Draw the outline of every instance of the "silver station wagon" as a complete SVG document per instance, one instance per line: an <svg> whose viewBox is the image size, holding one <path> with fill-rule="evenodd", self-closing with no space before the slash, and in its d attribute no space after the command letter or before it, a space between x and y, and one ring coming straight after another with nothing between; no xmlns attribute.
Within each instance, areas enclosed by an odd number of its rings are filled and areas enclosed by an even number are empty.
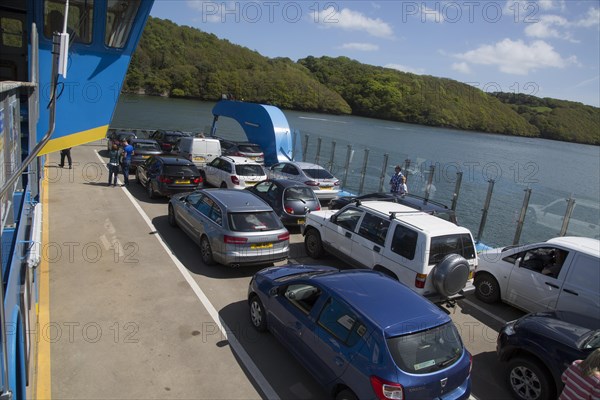
<svg viewBox="0 0 600 400"><path fill-rule="evenodd" d="M289 250L289 233L271 207L249 192L232 189L205 189L172 197L168 206L168 221L171 226L178 226L200 246L202 262L207 265L218 263L230 266L253 265L267 265L287 259Z"/></svg>

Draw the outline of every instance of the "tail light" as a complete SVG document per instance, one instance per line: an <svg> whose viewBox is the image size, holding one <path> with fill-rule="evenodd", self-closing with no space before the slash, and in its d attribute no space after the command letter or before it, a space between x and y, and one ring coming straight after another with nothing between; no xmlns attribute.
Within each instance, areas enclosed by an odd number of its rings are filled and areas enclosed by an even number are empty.
<svg viewBox="0 0 600 400"><path fill-rule="evenodd" d="M231 180L234 185L239 185L240 183L239 178L237 176L233 175L232 177L231 175Z"/></svg>
<svg viewBox="0 0 600 400"><path fill-rule="evenodd" d="M196 177L198 178L194 178L193 181L194 184L199 184L203 181L202 177Z"/></svg>
<svg viewBox="0 0 600 400"><path fill-rule="evenodd" d="M428 274L423 274L417 273L415 279L415 287L418 288L424 288L425 286L427 275Z"/></svg>
<svg viewBox="0 0 600 400"><path fill-rule="evenodd" d="M232 236L224 235L224 243L229 244L243 244L247 243L248 239L244 237L236 237Z"/></svg>
<svg viewBox="0 0 600 400"><path fill-rule="evenodd" d="M321 206L319 205L317 205L315 209L315 211L320 211L321 210Z"/></svg>
<svg viewBox="0 0 600 400"><path fill-rule="evenodd" d="M285 241L289 240L290 236L289 232L288 232L278 235L278 240L283 241Z"/></svg>
<svg viewBox="0 0 600 400"><path fill-rule="evenodd" d="M157 178L159 182L167 184L171 184L173 183L173 179L169 177L161 175Z"/></svg>
<svg viewBox="0 0 600 400"><path fill-rule="evenodd" d="M286 213L290 214L294 214L294 210L293 208L288 206L284 206L284 209Z"/></svg>
<svg viewBox="0 0 600 400"><path fill-rule="evenodd" d="M305 181L304 183L309 186L319 186L319 183L315 181Z"/></svg>
<svg viewBox="0 0 600 400"><path fill-rule="evenodd" d="M404 400L404 395L403 388L401 384L386 381L376 376L370 376L370 382L375 393L378 399L383 400L391 399L396 400Z"/></svg>
<svg viewBox="0 0 600 400"><path fill-rule="evenodd" d="M245 157L243 153L242 155L242 153L238 151L234 153L234 156Z"/></svg>

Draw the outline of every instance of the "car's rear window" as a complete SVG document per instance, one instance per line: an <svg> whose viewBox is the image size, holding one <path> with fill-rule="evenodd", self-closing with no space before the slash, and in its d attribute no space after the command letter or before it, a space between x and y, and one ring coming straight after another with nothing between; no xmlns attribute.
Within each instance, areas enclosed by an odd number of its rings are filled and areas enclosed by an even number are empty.
<svg viewBox="0 0 600 400"><path fill-rule="evenodd" d="M407 335L400 336L387 339L387 344L391 354L397 366L402 370L409 373L420 374L424 374L444 369L454 364L461 356L463 352L463 345L458 332L453 323L450 322L435 328Z"/></svg>
<svg viewBox="0 0 600 400"><path fill-rule="evenodd" d="M475 258L475 250L473 242L470 235L465 233L466 234L458 234L435 237L431 238L430 252L429 257L429 265L437 264L439 262L448 254L458 254L467 259L471 259Z"/></svg>
<svg viewBox="0 0 600 400"><path fill-rule="evenodd" d="M303 169L304 173L309 177L313 179L332 179L335 177L325 169L307 168L309 169Z"/></svg>
<svg viewBox="0 0 600 400"><path fill-rule="evenodd" d="M236 173L237 175L246 176L262 176L266 174L260 165L236 165Z"/></svg>
<svg viewBox="0 0 600 400"><path fill-rule="evenodd" d="M262 153L262 149L257 145L248 145L240 144L239 146L238 144L238 148L241 152L250 153Z"/></svg>
<svg viewBox="0 0 600 400"><path fill-rule="evenodd" d="M135 147L135 151L136 150L142 151L140 150L149 151L159 151L161 150L157 143L136 143L134 147Z"/></svg>
<svg viewBox="0 0 600 400"><path fill-rule="evenodd" d="M164 175L179 175L192 176L196 176L200 175L199 169L193 165L166 165L163 172Z"/></svg>
<svg viewBox="0 0 600 400"><path fill-rule="evenodd" d="M309 201L313 201L315 198L314 192L308 187L290 187L285 190L284 195L284 200L288 200L290 201L294 200Z"/></svg>
<svg viewBox="0 0 600 400"><path fill-rule="evenodd" d="M175 143L179 140L180 140L183 135L179 134L166 134L164 137L164 142L171 143Z"/></svg>
<svg viewBox="0 0 600 400"><path fill-rule="evenodd" d="M274 230L281 229L283 226L280 220L274 212L270 211L266 211L262 212L230 213L228 216L229 224L232 231L245 232L253 232Z"/></svg>

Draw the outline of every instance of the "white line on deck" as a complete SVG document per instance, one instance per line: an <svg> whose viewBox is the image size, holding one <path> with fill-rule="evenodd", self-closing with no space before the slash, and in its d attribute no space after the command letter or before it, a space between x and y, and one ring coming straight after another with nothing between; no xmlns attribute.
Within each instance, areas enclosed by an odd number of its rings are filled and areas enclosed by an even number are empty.
<svg viewBox="0 0 600 400"><path fill-rule="evenodd" d="M228 332L233 332L220 317L217 311L195 281L187 269L172 252L159 234L154 235L165 250L198 298L210 315L220 330L222 335L228 340L229 344L262 391L266 398L279 400L279 397L247 353L233 334L228 334ZM149 227L153 233L158 231L133 196L125 187L121 188ZM97 150L94 151L102 163L106 161L99 155Z"/></svg>
<svg viewBox="0 0 600 400"><path fill-rule="evenodd" d="M461 302L465 303L490 317L504 325L507 321L495 315L489 311L485 309L465 298L466 299L461 299Z"/></svg>

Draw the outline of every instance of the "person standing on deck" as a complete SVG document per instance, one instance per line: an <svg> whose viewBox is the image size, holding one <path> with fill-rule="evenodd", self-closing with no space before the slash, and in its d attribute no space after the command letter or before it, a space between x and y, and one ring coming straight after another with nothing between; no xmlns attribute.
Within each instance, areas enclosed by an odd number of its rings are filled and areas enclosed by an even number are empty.
<svg viewBox="0 0 600 400"><path fill-rule="evenodd" d="M132 157L134 153L134 149L131 143L131 139L127 139L124 144L123 151L123 158L122 165L124 180L124 186L129 186L129 171Z"/></svg>
<svg viewBox="0 0 600 400"><path fill-rule="evenodd" d="M119 160L121 156L121 152L115 142L109 152L109 157L108 168L109 172L108 179L108 186L110 186L112 181L115 188L117 181L119 169Z"/></svg>
<svg viewBox="0 0 600 400"><path fill-rule="evenodd" d="M403 180L404 177L401 171L402 170L400 165L396 165L395 169L395 173L390 180L390 191L392 194L401 195L401 187Z"/></svg>
<svg viewBox="0 0 600 400"><path fill-rule="evenodd" d="M65 149L60 150L60 156L61 160L59 165L60 169L64 167L65 157L66 157L68 162L69 168L70 170L72 167L71 149L70 147Z"/></svg>
<svg viewBox="0 0 600 400"><path fill-rule="evenodd" d="M588 400L596 400L600 399L600 348L597 348L587 356L585 360L575 360L563 373L561 379L565 385L563 390L558 399L559 400L577 400L581 399Z"/></svg>

